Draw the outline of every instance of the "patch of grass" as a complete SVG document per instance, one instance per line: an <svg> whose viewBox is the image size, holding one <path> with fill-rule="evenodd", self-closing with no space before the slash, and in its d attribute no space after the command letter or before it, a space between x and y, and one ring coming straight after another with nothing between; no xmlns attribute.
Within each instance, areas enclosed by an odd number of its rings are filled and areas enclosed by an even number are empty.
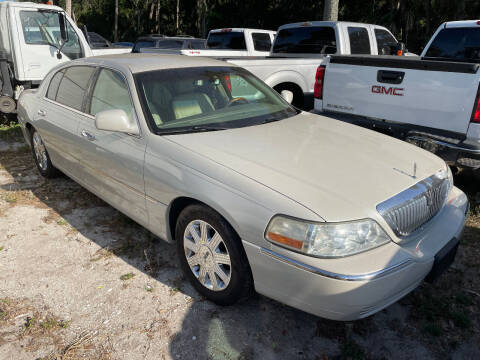
<svg viewBox="0 0 480 360"><path fill-rule="evenodd" d="M65 329L69 328L70 324L71 324L71 320L63 320L59 322L58 325L60 327L63 329Z"/></svg>
<svg viewBox="0 0 480 360"><path fill-rule="evenodd" d="M149 292L153 292L154 288L150 285L146 285L145 288L146 291Z"/></svg>
<svg viewBox="0 0 480 360"><path fill-rule="evenodd" d="M10 140L19 140L23 137L22 136L21 128L19 124L15 122L10 122L10 124L8 125L0 125L0 139L9 141Z"/></svg>
<svg viewBox="0 0 480 360"><path fill-rule="evenodd" d="M43 329L47 330L52 329L58 326L59 324L57 320L53 318L48 318L46 319L40 323L40 325Z"/></svg>
<svg viewBox="0 0 480 360"><path fill-rule="evenodd" d="M17 202L17 198L15 194L10 192L8 192L5 197L5 201L6 201L11 204L15 203Z"/></svg>
<svg viewBox="0 0 480 360"><path fill-rule="evenodd" d="M131 279L136 275L132 273L128 273L123 275L120 278L120 280L125 281Z"/></svg>
<svg viewBox="0 0 480 360"><path fill-rule="evenodd" d="M4 304L8 304L7 305L9 304L9 300L5 298L1 299L0 298L0 302Z"/></svg>
<svg viewBox="0 0 480 360"><path fill-rule="evenodd" d="M471 318L467 312L465 311L453 311L450 315L455 325L456 326L462 329L470 329L472 326L472 322Z"/></svg>
<svg viewBox="0 0 480 360"><path fill-rule="evenodd" d="M7 317L7 313L4 311L0 309L0 320L2 320L6 318Z"/></svg>
<svg viewBox="0 0 480 360"><path fill-rule="evenodd" d="M24 325L25 329L30 329L34 327L37 322L36 318L34 317L27 317Z"/></svg>
<svg viewBox="0 0 480 360"><path fill-rule="evenodd" d="M352 340L351 339L347 339L342 345L342 354L343 358L355 360L361 360L366 358L365 355L364 350L356 343Z"/></svg>
<svg viewBox="0 0 480 360"><path fill-rule="evenodd" d="M65 219L61 218L62 219L57 220L57 224L63 226L67 225L68 223Z"/></svg>
<svg viewBox="0 0 480 360"><path fill-rule="evenodd" d="M5 248L3 246L0 246L0 251L1 251Z"/></svg>
<svg viewBox="0 0 480 360"><path fill-rule="evenodd" d="M440 325L436 322L432 321L433 322L429 322L423 327L424 332L432 336L437 337L443 334L443 330Z"/></svg>

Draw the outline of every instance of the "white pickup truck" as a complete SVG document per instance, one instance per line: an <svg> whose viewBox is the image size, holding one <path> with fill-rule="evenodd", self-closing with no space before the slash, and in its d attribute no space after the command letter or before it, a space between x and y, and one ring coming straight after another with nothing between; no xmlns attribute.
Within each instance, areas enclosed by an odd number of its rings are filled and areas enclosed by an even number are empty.
<svg viewBox="0 0 480 360"><path fill-rule="evenodd" d="M380 131L416 144L437 154L453 165L480 170L480 21L474 20L443 23L437 30L419 57L395 58L391 57L345 56L333 56L318 70L316 84L315 112L328 114L338 119Z"/></svg>
<svg viewBox="0 0 480 360"><path fill-rule="evenodd" d="M199 56L220 58L229 57L236 57L259 56L263 57L269 55L270 49L274 39L276 32L268 30L240 28L229 28L227 29L215 29L210 31L207 38L206 45L207 49L173 49L150 47L141 48L132 52L167 54L175 54L191 56Z"/></svg>
<svg viewBox="0 0 480 360"><path fill-rule="evenodd" d="M369 54L373 55L396 54L398 50L402 49L403 44L399 43L388 29L377 25L348 22L337 22L315 21L289 24L279 27L269 58L248 59L250 58L225 59L229 62L245 68L257 76L280 93L284 90L290 90L293 94L293 105L308 110L313 108L313 94L315 79L315 74L324 57L328 54Z"/></svg>
<svg viewBox="0 0 480 360"><path fill-rule="evenodd" d="M49 71L58 64L77 58L98 55L131 52L130 48L91 49L82 32L62 8L55 6L16 2L0 2L0 114L14 113L16 109L16 101L23 90L37 87Z"/></svg>

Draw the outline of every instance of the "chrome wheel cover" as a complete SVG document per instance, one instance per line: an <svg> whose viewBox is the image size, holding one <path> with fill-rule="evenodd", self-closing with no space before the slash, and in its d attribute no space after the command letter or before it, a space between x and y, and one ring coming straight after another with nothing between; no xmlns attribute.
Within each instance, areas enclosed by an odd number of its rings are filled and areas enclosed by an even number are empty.
<svg viewBox="0 0 480 360"><path fill-rule="evenodd" d="M207 288L214 291L222 291L227 287L231 279L231 260L225 243L220 235L211 225L204 221L200 220L194 220L189 223L186 228L183 241L185 255L189 266L192 272L201 284Z"/></svg>
<svg viewBox="0 0 480 360"><path fill-rule="evenodd" d="M39 166L43 171L47 170L48 164L46 149L41 138L38 133L39 132L34 132L32 139L33 141L33 147L36 159Z"/></svg>

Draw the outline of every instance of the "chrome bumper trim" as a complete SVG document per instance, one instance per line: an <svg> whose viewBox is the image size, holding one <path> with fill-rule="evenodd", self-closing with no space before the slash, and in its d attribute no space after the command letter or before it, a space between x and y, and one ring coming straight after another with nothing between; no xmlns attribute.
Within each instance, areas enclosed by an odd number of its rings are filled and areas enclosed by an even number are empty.
<svg viewBox="0 0 480 360"><path fill-rule="evenodd" d="M406 138L408 139L433 143L442 146L447 147L453 150L457 150L462 152L474 154L480 154L480 149L471 149L462 147L452 144L439 140L426 137L418 136L410 136Z"/></svg>
<svg viewBox="0 0 480 360"><path fill-rule="evenodd" d="M300 269L306 271L329 278L346 281L364 281L377 279L385 276L401 269L409 265L414 260L407 259L397 264L388 267L384 269L369 273L356 275L341 274L330 272L298 261L287 257L278 253L265 248L260 248L260 252L275 259Z"/></svg>

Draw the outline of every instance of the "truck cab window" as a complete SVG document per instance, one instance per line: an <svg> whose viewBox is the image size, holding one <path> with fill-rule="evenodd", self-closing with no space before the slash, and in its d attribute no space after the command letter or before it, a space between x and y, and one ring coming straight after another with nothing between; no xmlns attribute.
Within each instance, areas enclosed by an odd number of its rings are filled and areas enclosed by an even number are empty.
<svg viewBox="0 0 480 360"><path fill-rule="evenodd" d="M479 62L480 58L480 28L446 28L440 31L431 44L425 55L427 57L450 59L465 62Z"/></svg>
<svg viewBox="0 0 480 360"><path fill-rule="evenodd" d="M397 45L397 41L396 40L388 31L381 29L374 29L377 45L378 55L391 55L391 47L393 44L393 46Z"/></svg>
<svg viewBox="0 0 480 360"><path fill-rule="evenodd" d="M25 43L29 45L49 45L58 49L61 47L62 43L60 32L60 27L58 17L58 13L53 12L22 10L20 13L20 19ZM69 22L67 21L68 40L61 51L72 60L83 56L78 36Z"/></svg>
<svg viewBox="0 0 480 360"><path fill-rule="evenodd" d="M270 51L271 46L271 42L270 35L267 33L252 33L252 37L254 45L254 49L257 51Z"/></svg>
<svg viewBox="0 0 480 360"><path fill-rule="evenodd" d="M311 26L305 27L288 28L280 30L274 43L273 52L276 53L293 53L316 54L333 54L337 51L335 31L334 28L327 26Z"/></svg>
<svg viewBox="0 0 480 360"><path fill-rule="evenodd" d="M368 32L366 28L362 27L348 27L348 31L350 46L351 54L371 54L370 46L370 42Z"/></svg>
<svg viewBox="0 0 480 360"><path fill-rule="evenodd" d="M232 32L227 31L225 32L218 32L210 33L207 40L207 48L218 49L246 50L245 36L243 32Z"/></svg>

